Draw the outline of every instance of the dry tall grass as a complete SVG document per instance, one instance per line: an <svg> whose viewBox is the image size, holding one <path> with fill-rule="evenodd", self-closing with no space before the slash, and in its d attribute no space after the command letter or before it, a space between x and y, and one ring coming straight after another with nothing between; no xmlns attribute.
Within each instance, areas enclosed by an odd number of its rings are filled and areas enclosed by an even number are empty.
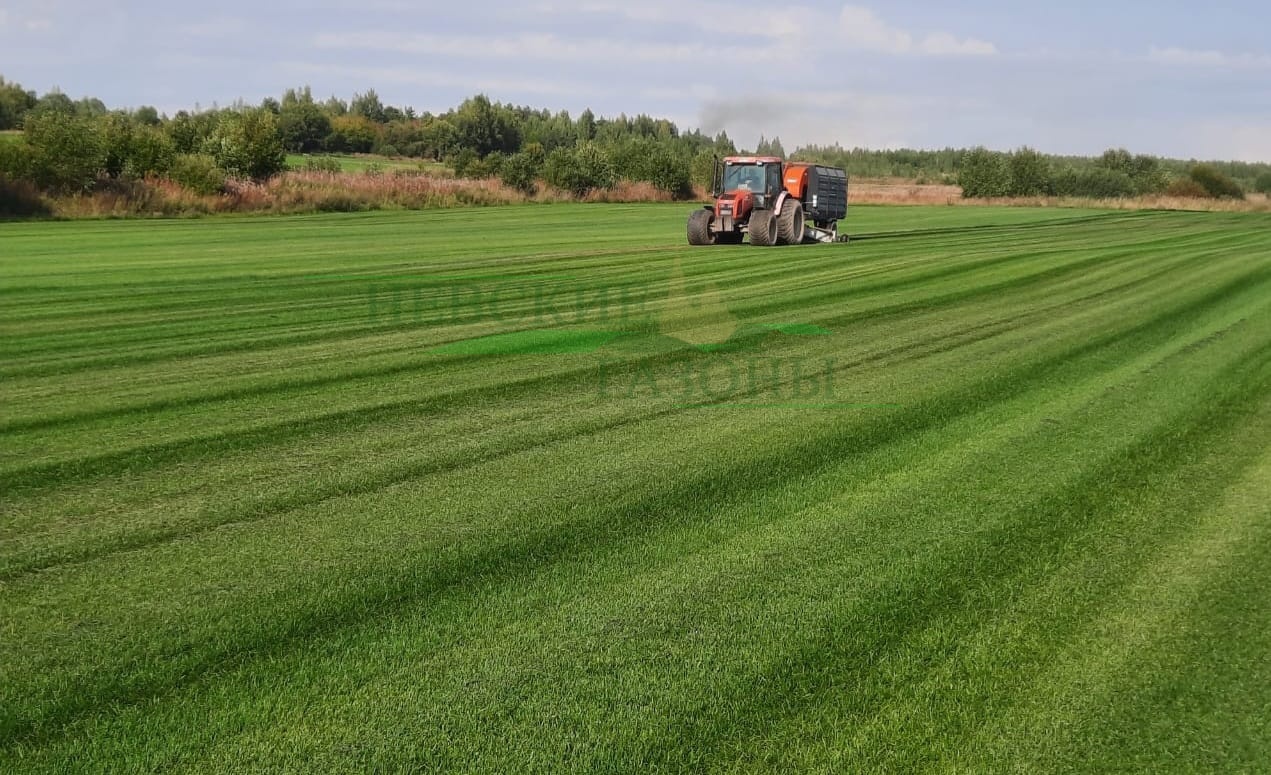
<svg viewBox="0 0 1271 775"><path fill-rule="evenodd" d="M851 181L850 200L852 204L978 206L1012 206L1109 209L1126 210L1173 210L1229 212L1271 212L1271 203L1266 195L1250 194L1246 200L1219 200L1206 198L1157 195L1129 198L1094 199L1071 197L1043 197L964 199L960 187L951 185L921 184L912 181L867 179Z"/></svg>
<svg viewBox="0 0 1271 775"><path fill-rule="evenodd" d="M263 182L231 181L223 194L205 196L194 193L167 179L105 184L90 194L48 200L54 216L65 218L193 216L216 213L281 213L342 212L393 209L431 209L577 201L571 194L540 184L532 195L510 187L495 178L475 180L439 176L413 170L398 170L389 172L361 173L312 171L292 171ZM622 182L613 188L589 193L582 201L597 202L665 202L673 199L650 184Z"/></svg>
<svg viewBox="0 0 1271 775"><path fill-rule="evenodd" d="M42 200L48 213L61 218L124 217L176 217L223 213L281 213L344 212L390 209L430 209L573 201L579 198L540 183L533 195L504 185L499 179L467 180L404 169L388 172L367 173L308 171L291 171L263 183L231 182L223 194L201 196L167 179L105 183L91 194ZM850 189L851 204L1046 207L1271 212L1271 203L1265 195L1251 195L1246 201L1218 200L1159 195L1132 199L1098 200L1050 197L995 199L963 199L959 187L899 180L854 180ZM646 182L621 181L612 188L592 191L580 201L624 203L674 201L669 194ZM709 193L698 189L697 200L709 201Z"/></svg>
<svg viewBox="0 0 1271 775"><path fill-rule="evenodd" d="M668 202L675 201L673 196L668 192L658 188L651 183L643 181L632 181L622 180L610 188L593 190L584 196L582 201L591 202L625 203L644 202Z"/></svg>

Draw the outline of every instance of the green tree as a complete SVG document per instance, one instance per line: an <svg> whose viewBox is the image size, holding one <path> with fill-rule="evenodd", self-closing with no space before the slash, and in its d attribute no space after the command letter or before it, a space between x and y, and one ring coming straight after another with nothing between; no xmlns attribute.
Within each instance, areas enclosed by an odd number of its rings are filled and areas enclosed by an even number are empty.
<svg viewBox="0 0 1271 775"><path fill-rule="evenodd" d="M333 95L324 102L322 107L327 114L333 118L339 116L347 115L349 111L348 104Z"/></svg>
<svg viewBox="0 0 1271 775"><path fill-rule="evenodd" d="M473 158L465 166L462 176L474 179L483 179L495 177L501 177L503 166L507 157L500 152L496 151L489 154L484 158Z"/></svg>
<svg viewBox="0 0 1271 775"><path fill-rule="evenodd" d="M155 127L162 125L162 120L157 109L152 106L141 106L134 111L132 115L133 120L139 125Z"/></svg>
<svg viewBox="0 0 1271 775"><path fill-rule="evenodd" d="M452 122L443 118L430 118L423 120L420 132L421 156L426 156L438 161L452 154L457 148L459 144L459 132Z"/></svg>
<svg viewBox="0 0 1271 775"><path fill-rule="evenodd" d="M37 100L34 92L26 91L17 83L8 82L0 75L0 130L9 130L21 127L25 115L36 105Z"/></svg>
<svg viewBox="0 0 1271 775"><path fill-rule="evenodd" d="M30 177L42 189L60 192L79 192L91 190L106 162L106 150L98 123L92 119L52 110L41 115L28 115L25 122L25 137L32 150Z"/></svg>
<svg viewBox="0 0 1271 775"><path fill-rule="evenodd" d="M667 142L645 137L629 140L609 150L609 160L615 176L629 180L650 182L660 189L678 197L688 196L692 193L690 159Z"/></svg>
<svg viewBox="0 0 1271 775"><path fill-rule="evenodd" d="M544 179L552 185L580 196L593 189L611 187L614 182L614 171L608 156L604 149L594 142L587 142L580 145L575 149L558 148L546 156L543 172Z"/></svg>
<svg viewBox="0 0 1271 775"><path fill-rule="evenodd" d="M990 151L982 146L968 151L964 155L958 177L958 183L962 188L964 198L986 198L1007 196L1010 191L1011 182L1010 173L1005 156L1001 153Z"/></svg>
<svg viewBox="0 0 1271 775"><path fill-rule="evenodd" d="M510 156L503 162L500 177L504 184L528 194L533 194L536 188L536 180L540 173L542 164L542 159L529 152L521 151Z"/></svg>
<svg viewBox="0 0 1271 775"><path fill-rule="evenodd" d="M85 97L75 102L75 110L78 115L91 118L101 117L109 113L109 110L102 100L95 98Z"/></svg>
<svg viewBox="0 0 1271 775"><path fill-rule="evenodd" d="M1271 172L1265 172L1259 175L1254 184L1254 190L1259 193L1271 195Z"/></svg>
<svg viewBox="0 0 1271 775"><path fill-rule="evenodd" d="M1077 170L1070 167L1055 175L1052 182L1054 193L1060 196L1103 199L1123 198L1133 196L1137 193L1133 180L1126 173L1101 166L1095 166L1087 169Z"/></svg>
<svg viewBox="0 0 1271 775"><path fill-rule="evenodd" d="M132 152L134 134L134 125L127 115L120 113L112 113L97 119L103 146L105 152L104 171L111 178L120 178Z"/></svg>
<svg viewBox="0 0 1271 775"><path fill-rule="evenodd" d="M1245 194L1242 188L1233 180L1211 165L1201 164L1192 167L1189 173L1189 177L1203 188L1211 197L1219 199L1245 199Z"/></svg>
<svg viewBox="0 0 1271 775"><path fill-rule="evenodd" d="M282 171L285 166L285 152L278 129L276 118L269 110L257 109L225 112L208 142L207 151L215 159L217 166L232 176L255 179L265 179Z"/></svg>
<svg viewBox="0 0 1271 775"><path fill-rule="evenodd" d="M453 122L458 134L458 142L462 147L469 148L482 157L496 151L507 153L515 152L521 146L521 135L513 114L501 105L492 104L485 95L478 95L465 101L454 114Z"/></svg>
<svg viewBox="0 0 1271 775"><path fill-rule="evenodd" d="M594 113L588 107L579 116L577 128L577 137L579 142L586 142L595 138L596 134L596 121Z"/></svg>
<svg viewBox="0 0 1271 775"><path fill-rule="evenodd" d="M369 153L378 140L378 126L364 116L350 114L331 118L331 132L324 141L325 149L334 152Z"/></svg>
<svg viewBox="0 0 1271 775"><path fill-rule="evenodd" d="M1141 195L1163 192L1169 184L1169 178L1162 167L1159 159L1146 155L1135 155L1130 166L1129 175L1135 186L1137 193Z"/></svg>
<svg viewBox="0 0 1271 775"><path fill-rule="evenodd" d="M280 108L285 109L289 107L293 107L303 102L310 103L314 103L311 88L307 85L298 89L292 88L288 88L281 99Z"/></svg>
<svg viewBox="0 0 1271 775"><path fill-rule="evenodd" d="M26 141L21 142L0 142L0 179L6 179L12 181L29 181L33 180L34 150Z"/></svg>
<svg viewBox="0 0 1271 775"><path fill-rule="evenodd" d="M315 104L311 100L283 103L278 118L278 125L281 139L285 148L290 151L308 153L320 150L326 137L332 133L331 119Z"/></svg>
<svg viewBox="0 0 1271 775"><path fill-rule="evenodd" d="M710 149L702 149L695 154L691 162L691 183L709 191L714 183L714 175L717 158L717 154Z"/></svg>
<svg viewBox="0 0 1271 775"><path fill-rule="evenodd" d="M76 103L66 95L58 90L54 90L40 97L30 111L35 114L42 115L49 113L58 113L72 115L76 115Z"/></svg>
<svg viewBox="0 0 1271 775"><path fill-rule="evenodd" d="M361 116L375 123L385 123L385 109L378 95L374 89L369 89L363 94L355 94L349 106L349 114Z"/></svg>
<svg viewBox="0 0 1271 775"><path fill-rule="evenodd" d="M782 144L779 138L775 137L770 141L761 135L758 146L756 148L755 155L762 156L773 156L785 158L786 154Z"/></svg>
<svg viewBox="0 0 1271 775"><path fill-rule="evenodd" d="M214 132L218 122L218 114L211 112L203 112L191 114L183 110L177 113L163 128L172 140L178 153L189 154L201 151Z"/></svg>
<svg viewBox="0 0 1271 775"><path fill-rule="evenodd" d="M1010 155L1007 162L1010 178L1009 191L1011 196L1022 197L1042 196L1051 192L1051 169L1048 160L1035 150L1027 147L1022 147Z"/></svg>
<svg viewBox="0 0 1271 775"><path fill-rule="evenodd" d="M474 166L479 163L480 158L474 150L470 148L461 148L458 152L452 155L449 160L450 165L456 177L462 178L469 177L473 177L471 172Z"/></svg>
<svg viewBox="0 0 1271 775"><path fill-rule="evenodd" d="M1119 172L1132 177L1134 170L1134 158L1128 150L1123 149L1107 149L1095 163L1096 166L1115 172Z"/></svg>
<svg viewBox="0 0 1271 775"><path fill-rule="evenodd" d="M133 133L124 172L128 177L143 178L150 175L163 175L169 173L176 155L175 146L170 137L158 128L144 125L136 128Z"/></svg>

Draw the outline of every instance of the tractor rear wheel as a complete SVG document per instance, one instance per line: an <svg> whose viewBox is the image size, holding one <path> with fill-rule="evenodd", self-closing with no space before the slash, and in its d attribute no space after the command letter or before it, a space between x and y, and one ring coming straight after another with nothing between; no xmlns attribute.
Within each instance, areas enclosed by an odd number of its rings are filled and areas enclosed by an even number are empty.
<svg viewBox="0 0 1271 775"><path fill-rule="evenodd" d="M778 236L777 219L772 210L755 210L752 214L749 221L749 231L751 244L758 246L771 246L777 244Z"/></svg>
<svg viewBox="0 0 1271 775"><path fill-rule="evenodd" d="M802 243L804 237L805 227L804 212L801 202L790 198L785 204L778 218L778 231L779 243L783 245L797 245Z"/></svg>
<svg viewBox="0 0 1271 775"><path fill-rule="evenodd" d="M706 209L698 209L690 214L687 226L687 235L689 244L695 246L714 245L715 237L709 228L714 215Z"/></svg>

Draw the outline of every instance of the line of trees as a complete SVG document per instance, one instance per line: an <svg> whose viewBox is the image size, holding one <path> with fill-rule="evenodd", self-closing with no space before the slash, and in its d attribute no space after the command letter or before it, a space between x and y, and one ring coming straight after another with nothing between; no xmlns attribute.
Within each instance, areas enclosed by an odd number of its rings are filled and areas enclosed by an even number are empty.
<svg viewBox="0 0 1271 775"><path fill-rule="evenodd" d="M453 109L437 115L384 104L373 89L345 101L338 98L316 101L309 87L288 90L280 99L266 98L261 104L178 112L170 118L147 106L130 111L111 111L97 99L72 100L57 90L40 97L0 78L0 129L23 129L23 142L0 144L0 175L34 184L44 192L63 193L87 191L108 180L166 176L198 191L215 190L229 177L263 179L285 170L287 154L369 153L444 162L460 177L497 177L522 190L531 191L539 180L579 194L623 180L646 181L676 196L691 196L694 183L708 182L714 157L738 151L724 132L711 138L697 131L682 132L673 122L644 115L602 118L585 109L579 116L493 102L480 94Z"/></svg>
<svg viewBox="0 0 1271 775"><path fill-rule="evenodd" d="M114 182L165 176L200 194L222 190L228 178L265 179L286 169L287 154L369 153L446 163L458 177L495 178L529 193L541 182L578 194L624 181L645 181L676 196L690 196L695 188L710 185L715 157L739 152L725 132L710 136L646 115L599 118L588 109L577 115L499 103L480 94L439 115L385 104L372 88L345 99L316 100L309 87L288 90L278 99L163 115L148 105L129 111L111 110L95 97L75 100L56 90L40 96L0 77L0 130L23 129L19 142L0 142L0 178L24 181L50 194L84 192ZM888 150L845 149L836 145L798 147L791 158L843 167L853 176L906 178L959 184L971 197L1048 195L1118 197L1170 191L1184 195L1243 196L1244 190L1271 190L1271 165L1232 162L1201 165L1111 150L1097 158L1047 156L1026 148L1005 154L984 149ZM754 153L786 156L780 138L761 137Z"/></svg>
<svg viewBox="0 0 1271 775"><path fill-rule="evenodd" d="M956 177L965 198L1058 196L1096 198L1121 198L1160 194L1188 197L1226 199L1245 199L1245 188L1212 164L1192 164L1180 172L1170 169L1167 162L1152 156L1134 155L1124 149L1111 149L1089 163L1058 162L1030 148L1022 148L1010 153L994 152L982 147L963 152Z"/></svg>
<svg viewBox="0 0 1271 775"><path fill-rule="evenodd" d="M1096 182L1106 171L1123 172L1133 178L1143 178L1143 170L1135 171L1133 164L1155 166L1154 175L1138 181L1140 192L1143 184L1163 182L1167 188L1171 181L1189 178L1192 169L1198 166L1209 168L1239 184L1243 189L1265 193L1263 179L1271 180L1271 164L1228 161L1207 162L1131 155L1125 149L1111 149L1100 156L1088 157L1043 154L1026 148L1011 154L988 151L982 148L926 150L899 149L891 150L845 149L839 146L803 146L796 151L793 158L845 168L852 176L876 178L904 178L922 182L963 183L965 165L1010 165L1012 156L1023 156L1014 163L1037 169L1044 165L1056 176L1059 189L1085 188L1088 180L1095 191L1120 190L1114 196L1135 195L1120 180ZM973 174L972 187L976 186L983 168ZM986 161L986 153L995 157Z"/></svg>

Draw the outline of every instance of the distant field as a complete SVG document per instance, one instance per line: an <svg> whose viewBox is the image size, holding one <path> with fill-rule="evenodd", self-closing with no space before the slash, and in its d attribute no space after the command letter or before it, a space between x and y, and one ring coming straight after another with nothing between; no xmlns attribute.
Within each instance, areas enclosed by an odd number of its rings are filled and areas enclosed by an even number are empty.
<svg viewBox="0 0 1271 775"><path fill-rule="evenodd" d="M0 224L0 771L826 771L1261 771L1271 752L1271 215L1230 213L1127 213L1025 208L855 207L847 246L686 248L681 206L566 205L325 216Z"/></svg>
<svg viewBox="0 0 1271 775"><path fill-rule="evenodd" d="M343 172L361 172L375 166L387 171L397 169L402 169L440 171L446 169L444 165L435 162L416 159L393 158L371 155L361 155L321 154L314 157L329 158L338 161ZM309 156L302 154L288 154L286 164L293 169L303 169Z"/></svg>
<svg viewBox="0 0 1271 775"><path fill-rule="evenodd" d="M20 142L22 138L22 132L19 130L6 130L4 131L0 131L0 142Z"/></svg>

